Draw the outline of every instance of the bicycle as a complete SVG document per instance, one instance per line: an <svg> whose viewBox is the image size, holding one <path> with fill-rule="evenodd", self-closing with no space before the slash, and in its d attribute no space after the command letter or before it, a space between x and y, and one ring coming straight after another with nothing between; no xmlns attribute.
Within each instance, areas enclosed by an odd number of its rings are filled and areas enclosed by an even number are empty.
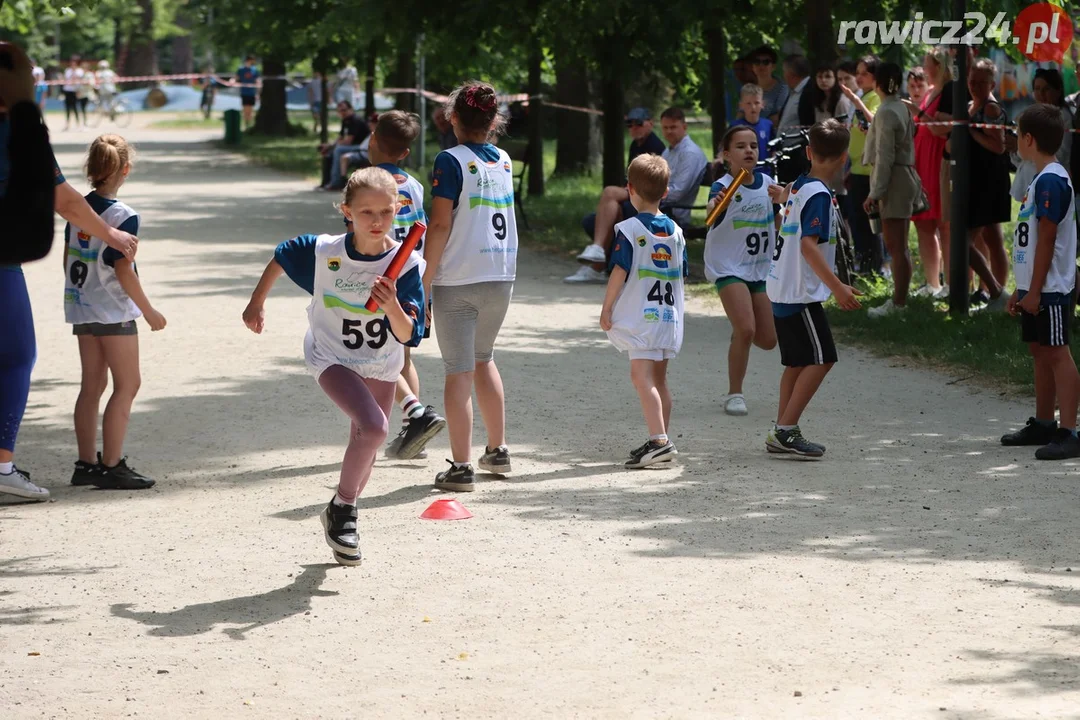
<svg viewBox="0 0 1080 720"><path fill-rule="evenodd" d="M109 122L113 123L122 128L126 127L130 124L132 117L132 110L127 101L115 94L103 101L99 95L92 99L87 111L87 124L95 128L99 126L104 119L108 118Z"/></svg>

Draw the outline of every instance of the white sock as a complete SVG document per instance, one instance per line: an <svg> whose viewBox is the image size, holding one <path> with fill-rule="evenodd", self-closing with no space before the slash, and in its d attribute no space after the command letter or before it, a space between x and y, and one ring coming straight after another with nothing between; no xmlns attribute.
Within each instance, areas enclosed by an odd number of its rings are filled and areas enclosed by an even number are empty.
<svg viewBox="0 0 1080 720"><path fill-rule="evenodd" d="M423 415L425 409L418 399L415 395L410 394L403 399L400 404L403 415L403 424L407 424L409 420L417 418Z"/></svg>
<svg viewBox="0 0 1080 720"><path fill-rule="evenodd" d="M355 501L351 502L347 502L339 495L341 494L336 494L334 500L333 498L333 503L339 506L346 507L351 506L355 506Z"/></svg>
<svg viewBox="0 0 1080 720"><path fill-rule="evenodd" d="M0 474L8 475L13 473L14 469L13 462L7 462L5 463L0 463Z"/></svg>
<svg viewBox="0 0 1080 720"><path fill-rule="evenodd" d="M668 434L659 434L657 435L650 435L649 440L659 444L666 444L668 441Z"/></svg>
<svg viewBox="0 0 1080 720"><path fill-rule="evenodd" d="M459 469L471 467L471 463L469 462L460 463L456 462L453 462L453 466L455 469Z"/></svg>

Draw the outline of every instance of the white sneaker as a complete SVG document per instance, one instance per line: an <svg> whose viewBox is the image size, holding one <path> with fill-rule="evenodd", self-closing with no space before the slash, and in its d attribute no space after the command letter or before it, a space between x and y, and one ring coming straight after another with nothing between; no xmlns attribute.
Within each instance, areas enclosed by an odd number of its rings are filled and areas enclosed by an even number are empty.
<svg viewBox="0 0 1080 720"><path fill-rule="evenodd" d="M993 299L979 310L980 312L995 313L1000 313L1006 310L1009 294L1003 289L997 298Z"/></svg>
<svg viewBox="0 0 1080 720"><path fill-rule="evenodd" d="M744 416L748 414L748 411L743 394L730 394L726 400L724 408L726 414L736 416Z"/></svg>
<svg viewBox="0 0 1080 720"><path fill-rule="evenodd" d="M950 290L948 284L943 284L939 290L932 295L932 299L937 300L946 300L949 298Z"/></svg>
<svg viewBox="0 0 1080 720"><path fill-rule="evenodd" d="M934 288L929 285L924 285L910 294L914 297L925 297L936 298L940 292L941 288Z"/></svg>
<svg viewBox="0 0 1080 720"><path fill-rule="evenodd" d="M892 299L888 299L885 303L880 306L868 309L868 317L873 318L881 318L905 310L905 306L896 306Z"/></svg>
<svg viewBox="0 0 1080 720"><path fill-rule="evenodd" d="M591 266L583 265L573 274L564 278L564 282L575 284L606 284L607 278L605 273L595 270Z"/></svg>
<svg viewBox="0 0 1080 720"><path fill-rule="evenodd" d="M582 263L607 263L607 257L604 249L596 244L591 244L577 256L577 260Z"/></svg>
<svg viewBox="0 0 1080 720"><path fill-rule="evenodd" d="M30 481L28 474L16 468L9 474L0 474L0 492L18 497L39 501L49 500L50 494L48 490L37 486Z"/></svg>

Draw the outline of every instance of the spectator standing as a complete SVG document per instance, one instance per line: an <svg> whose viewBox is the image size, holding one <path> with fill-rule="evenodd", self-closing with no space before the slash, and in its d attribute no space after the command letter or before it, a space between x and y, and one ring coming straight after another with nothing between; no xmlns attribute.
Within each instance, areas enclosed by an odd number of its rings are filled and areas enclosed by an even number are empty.
<svg viewBox="0 0 1080 720"><path fill-rule="evenodd" d="M47 95L46 74L44 69L31 61L32 66L32 77L34 82L35 96L35 103L43 113L44 112L45 102Z"/></svg>
<svg viewBox="0 0 1080 720"><path fill-rule="evenodd" d="M922 66L917 66L908 71L907 78L907 98L915 107L919 107L923 99L927 96L929 89L926 73Z"/></svg>
<svg viewBox="0 0 1080 720"><path fill-rule="evenodd" d="M763 102L762 115L770 121L775 129L780 123L780 113L786 102L791 91L787 84L777 79L774 75L778 58L777 52L766 44L750 53L750 61L755 77L755 82L763 91Z"/></svg>
<svg viewBox="0 0 1080 720"><path fill-rule="evenodd" d="M1065 101L1063 75L1055 68L1038 68L1034 75L1032 89L1035 102L1051 105L1059 109L1066 128L1072 128L1074 118ZM1031 160L1023 160L1017 152L1017 137L1010 135L1005 140L1016 168L1016 172L1011 189L1011 195L1017 202L1021 202L1028 186L1035 177L1035 163ZM1072 133L1065 132L1056 154L1056 161L1064 167L1068 167L1072 149Z"/></svg>
<svg viewBox="0 0 1080 720"><path fill-rule="evenodd" d="M338 72L335 87L335 97L338 102L346 101L352 106L356 108L359 91L358 71L352 63L346 63L344 67Z"/></svg>
<svg viewBox="0 0 1080 720"><path fill-rule="evenodd" d="M315 131L319 130L321 119L322 85L322 74L318 72L314 72L312 77L308 82L306 86L306 93L309 106L314 122Z"/></svg>
<svg viewBox="0 0 1080 720"><path fill-rule="evenodd" d="M96 79L91 63L88 61L83 63L82 68L83 75L81 80L77 86L76 95L80 110L82 114L84 127L88 127L88 117L87 112L89 102L94 90Z"/></svg>
<svg viewBox="0 0 1080 720"><path fill-rule="evenodd" d="M837 81L836 69L830 64L821 64L814 71L814 83L805 91L810 95L814 110L814 124L830 118L840 119L846 125L850 123L853 115L854 107L852 101L843 94L841 86Z"/></svg>
<svg viewBox="0 0 1080 720"><path fill-rule="evenodd" d="M809 96L803 99L805 89L810 82L810 66L806 58L800 55L790 55L784 59L783 70L784 80L790 91L780 111L776 131L778 136L800 125L813 126L813 112Z"/></svg>
<svg viewBox="0 0 1080 720"><path fill-rule="evenodd" d="M81 59L78 55L74 55L70 58L69 65L64 72L64 82L62 86L65 105L65 131L71 128L71 117L74 113L76 128L85 123L85 115L81 124L79 118L79 103L77 94L85 74L81 66Z"/></svg>
<svg viewBox="0 0 1080 720"><path fill-rule="evenodd" d="M869 311L870 317L879 317L899 311L906 306L911 274L911 268L907 242L909 221L922 193L921 184L915 169L914 127L912 117L898 96L903 84L902 69L894 63L884 63L878 67L875 77L875 90L882 99L867 137L864 158L872 167L869 196L864 203L864 210L868 213L875 209L880 215L885 244L890 253L894 286L893 297L880 306Z"/></svg>
<svg viewBox="0 0 1080 720"><path fill-rule="evenodd" d="M261 87L261 74L255 66L255 57L249 54L245 59L244 64L237 71L234 83L240 85L240 95L245 126L250 127L253 122L253 115Z"/></svg>
<svg viewBox="0 0 1080 720"><path fill-rule="evenodd" d="M860 98L862 94L856 82L857 63L849 60L838 63L836 73L837 81L842 87L846 87L856 92Z"/></svg>
<svg viewBox="0 0 1080 720"><path fill-rule="evenodd" d="M906 102L909 110L913 113L916 126L915 144L916 168L930 203L929 209L913 216L917 234L920 257L927 283L915 292L916 296L928 295L936 299L947 298L948 286L939 279L943 263L946 278L948 277L950 237L950 218L943 213L941 171L946 141L945 133L923 123L935 121L943 105L951 109L953 85L947 55L938 50L933 50L925 56L924 64L932 87L917 104L913 99Z"/></svg>
<svg viewBox="0 0 1080 720"><path fill-rule="evenodd" d="M881 274L884 258L882 237L872 231L864 206L870 190L870 167L862 161L868 132L882 98L875 92L874 75L880 62L873 54L862 58L856 65L855 83L862 92L862 96L841 83L841 90L856 108L851 128L849 152L851 166L847 181L850 197L851 216L848 221L851 226L857 261L860 272Z"/></svg>
<svg viewBox="0 0 1080 720"><path fill-rule="evenodd" d="M116 73L111 69L110 64L107 60L101 60L98 65L98 69L96 77L96 85L99 98L99 103L100 107L110 109L112 108L117 91L116 80Z"/></svg>
<svg viewBox="0 0 1080 720"><path fill-rule="evenodd" d="M742 86L740 93L740 118L731 125L736 126L744 125L750 127L756 134L760 157L766 157L770 155L767 145L773 136L773 125L769 118L763 115L763 91L761 87L755 84L747 84Z"/></svg>

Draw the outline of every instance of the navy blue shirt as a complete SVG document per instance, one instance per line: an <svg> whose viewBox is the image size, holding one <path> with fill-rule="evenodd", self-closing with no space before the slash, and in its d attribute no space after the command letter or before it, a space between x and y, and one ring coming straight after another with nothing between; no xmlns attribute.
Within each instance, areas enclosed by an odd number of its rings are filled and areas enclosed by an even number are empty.
<svg viewBox="0 0 1080 720"><path fill-rule="evenodd" d="M292 281L310 294L314 294L314 286L316 262L315 248L317 236L312 234L306 234L281 243L275 250L275 259ZM410 340L401 344L413 347L418 346L424 334L425 314L422 310L425 306L422 280L419 265L407 271L396 280L398 300L407 314L415 314L413 331ZM394 249L375 256L363 255L356 250L352 241L352 234L349 233L345 243L346 252L349 258L355 261L375 261L383 258Z"/></svg>
<svg viewBox="0 0 1080 720"><path fill-rule="evenodd" d="M631 141L628 153L628 166L638 155L651 154L662 156L666 148L662 140L653 131L649 134L640 145L636 141Z"/></svg>
<svg viewBox="0 0 1080 720"><path fill-rule="evenodd" d="M1035 197L1034 212L1036 218L1046 218L1056 224L1061 224L1066 216L1072 196L1068 183L1064 178L1052 173L1047 173L1040 176L1035 184Z"/></svg>
<svg viewBox="0 0 1080 720"><path fill-rule="evenodd" d="M441 151L435 159L432 183L432 196L452 200L455 209L458 205L458 201L463 182L461 167L457 159L446 151ZM499 152L497 147L489 143L464 143L464 145L477 154L480 159L486 162L496 162L499 158Z"/></svg>
<svg viewBox="0 0 1080 720"><path fill-rule="evenodd" d="M629 274L633 261L633 246L629 239L619 230L615 237L611 260L609 262L609 271L617 266L621 268ZM636 215L637 219L643 223L649 232L660 237L669 237L675 235L675 222L664 214L654 215L650 213L641 212ZM688 259L684 245L682 261L683 277L688 277Z"/></svg>
<svg viewBox="0 0 1080 720"><path fill-rule="evenodd" d="M242 86L240 89L240 95L246 97L255 97L257 94L257 88L255 84L260 75L258 69L254 67L241 66L236 73L235 81L245 85L250 84L250 86Z"/></svg>
<svg viewBox="0 0 1080 720"><path fill-rule="evenodd" d="M830 234L830 225L832 214L832 196L831 192L827 194L818 193L803 205L801 216L801 226L803 237L816 237L819 245L829 242ZM787 317L801 312L805 305L800 303L772 303L774 317ZM817 180L807 175L802 175L794 183L793 190L798 190L811 181ZM785 238L785 241L791 240L796 241L801 245L801 238Z"/></svg>

